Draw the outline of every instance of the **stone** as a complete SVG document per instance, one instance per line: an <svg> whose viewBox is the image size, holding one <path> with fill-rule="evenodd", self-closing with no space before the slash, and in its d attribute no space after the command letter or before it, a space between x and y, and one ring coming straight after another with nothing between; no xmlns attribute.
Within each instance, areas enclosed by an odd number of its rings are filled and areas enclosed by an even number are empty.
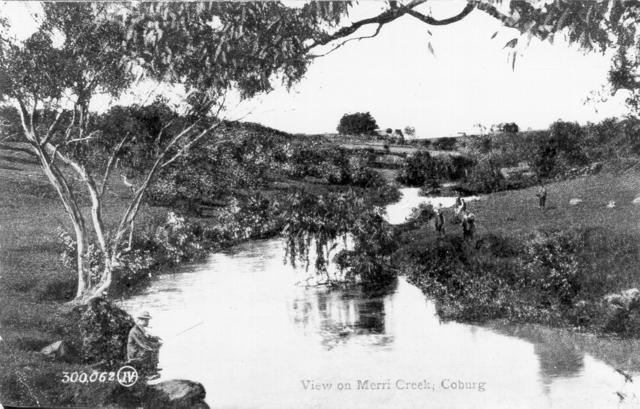
<svg viewBox="0 0 640 409"><path fill-rule="evenodd" d="M48 345L41 349L41 353L47 356L59 359L65 359L69 357L69 348L64 341L60 340Z"/></svg>
<svg viewBox="0 0 640 409"><path fill-rule="evenodd" d="M204 401L206 394L204 386L200 383L187 380L178 379L165 381L154 385L149 385L146 394L144 401L147 406L155 408L188 409L197 408L204 409L209 407Z"/></svg>
<svg viewBox="0 0 640 409"><path fill-rule="evenodd" d="M569 204L573 206L578 204L582 202L582 199L578 198L573 198L569 200Z"/></svg>
<svg viewBox="0 0 640 409"><path fill-rule="evenodd" d="M635 198L634 198L632 202L634 204L640 204L640 196L639 196Z"/></svg>
<svg viewBox="0 0 640 409"><path fill-rule="evenodd" d="M600 162L595 162L589 166L589 173L591 174L595 174L599 173L602 169L603 168L603 164Z"/></svg>
<svg viewBox="0 0 640 409"><path fill-rule="evenodd" d="M611 308L616 309L623 309L627 311L640 307L640 290L636 288L632 288L616 293L608 294L605 296L603 298L604 303Z"/></svg>

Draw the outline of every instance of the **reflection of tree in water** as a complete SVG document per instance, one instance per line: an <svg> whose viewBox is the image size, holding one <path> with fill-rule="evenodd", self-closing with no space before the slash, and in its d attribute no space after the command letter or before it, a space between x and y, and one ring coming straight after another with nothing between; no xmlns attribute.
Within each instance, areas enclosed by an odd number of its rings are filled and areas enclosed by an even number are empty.
<svg viewBox="0 0 640 409"><path fill-rule="evenodd" d="M549 394L549 388L554 379L577 376L584 370L584 354L576 344L570 334L560 330L556 330L533 325L524 325L522 326L514 326L510 328L502 328L500 332L523 339L532 343L539 362L541 379L545 393Z"/></svg>
<svg viewBox="0 0 640 409"><path fill-rule="evenodd" d="M351 339L362 341L374 345L387 345L393 341L393 337L386 332L385 298L395 291L397 283L391 285L381 288L369 288L362 286L354 286L344 289L331 289L324 287L316 287L307 289L297 298L293 302L294 322L301 327L307 333L320 335L322 344L328 348L332 348L339 344Z"/></svg>
<svg viewBox="0 0 640 409"><path fill-rule="evenodd" d="M545 383L550 382L552 378L561 377L570 377L578 375L583 369L584 365L584 355L581 351L577 349L573 343L564 340L557 343L548 343L546 342L534 344L534 351L539 359L541 374Z"/></svg>

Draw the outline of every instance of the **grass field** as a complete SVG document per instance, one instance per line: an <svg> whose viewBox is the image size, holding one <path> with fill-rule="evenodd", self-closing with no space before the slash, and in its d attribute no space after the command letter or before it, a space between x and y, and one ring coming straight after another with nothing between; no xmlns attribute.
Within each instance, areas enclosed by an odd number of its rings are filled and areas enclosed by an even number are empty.
<svg viewBox="0 0 640 409"><path fill-rule="evenodd" d="M535 229L564 229L576 227L606 227L620 233L640 234L640 203L634 204L633 200L640 195L640 176L636 173L603 174L582 177L547 185L547 209L543 211L538 208L538 201L535 195L537 187L513 191L506 191L483 196L481 200L468 203L470 211L476 215L477 230L479 234L486 232L503 234L516 237L530 232ZM582 199L581 203L574 205L569 204L571 199ZM607 204L611 201L615 201L615 207L608 209Z"/></svg>
<svg viewBox="0 0 640 409"><path fill-rule="evenodd" d="M629 172L617 174L605 173L547 184L547 209L539 209L536 187L490 194L468 203L468 208L476 217L476 230L473 240L461 243L461 226L447 223L447 236L444 240L438 239L432 224L403 232L403 257L409 257L406 267L413 282L440 301L446 317L461 320L477 321L498 318L522 322L540 322L552 325L578 327L591 332L615 332L633 337L640 337L640 316L633 310L618 316L602 301L605 295L640 287L640 223L640 203L633 202L640 194L640 174ZM453 210L447 209L444 216L450 221ZM573 199L581 199L578 204L572 205Z"/></svg>

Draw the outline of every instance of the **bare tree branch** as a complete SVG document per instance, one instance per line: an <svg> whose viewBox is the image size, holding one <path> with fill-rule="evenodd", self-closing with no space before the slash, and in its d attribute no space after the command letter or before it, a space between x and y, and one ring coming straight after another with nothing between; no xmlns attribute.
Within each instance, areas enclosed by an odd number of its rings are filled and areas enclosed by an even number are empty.
<svg viewBox="0 0 640 409"><path fill-rule="evenodd" d="M171 120L163 127L161 129L155 139L154 144L156 146L156 150L159 150L160 140L166 129L168 129L171 125L175 123L177 121L174 119L172 120Z"/></svg>
<svg viewBox="0 0 640 409"><path fill-rule="evenodd" d="M54 120L41 142L41 146L44 146L49 140L53 134L54 131L60 120L63 110L59 109Z"/></svg>
<svg viewBox="0 0 640 409"><path fill-rule="evenodd" d="M89 140L94 138L94 136L90 135L89 136L81 138L78 138L67 141L66 142L65 144L69 144L84 141Z"/></svg>
<svg viewBox="0 0 640 409"><path fill-rule="evenodd" d="M160 167L163 168L167 166L179 158L183 154L188 150L188 148L194 144L211 131L220 126L222 122L218 122L203 131L182 147L178 151L175 155L163 163Z"/></svg>
<svg viewBox="0 0 640 409"><path fill-rule="evenodd" d="M84 179L86 174L85 170L79 163L75 161L58 151L60 144L56 145L55 147L50 143L44 146L45 149L49 149L52 153L51 154L51 164L55 161L56 157L59 157L62 161L73 169L80 176Z"/></svg>
<svg viewBox="0 0 640 409"><path fill-rule="evenodd" d="M105 171L103 175L102 182L98 191L98 198L101 199L106 191L108 185L108 181L115 162L115 159L126 142L129 138L131 134L127 133L125 136L117 146L109 157Z"/></svg>
<svg viewBox="0 0 640 409"><path fill-rule="evenodd" d="M70 138L71 132L73 128L75 125L76 120L76 116L77 104L74 104L72 118L70 123L65 131L65 138L63 139L67 140Z"/></svg>
<svg viewBox="0 0 640 409"><path fill-rule="evenodd" d="M335 51L346 44L347 43L351 41L361 40L376 37L380 32L384 24L378 24L376 30L373 34L368 36L364 36L348 39L342 42L327 52L319 55L311 55L310 58L318 58L323 57Z"/></svg>
<svg viewBox="0 0 640 409"><path fill-rule="evenodd" d="M165 147L161 153L157 155L156 159L147 174L139 188L135 192L134 197L124 213L116 230L112 252L114 255L117 251L117 247L127 227L136 216L140 203L148 186L160 168L166 156L177 142L186 135L200 122L202 118L199 118L175 136Z"/></svg>

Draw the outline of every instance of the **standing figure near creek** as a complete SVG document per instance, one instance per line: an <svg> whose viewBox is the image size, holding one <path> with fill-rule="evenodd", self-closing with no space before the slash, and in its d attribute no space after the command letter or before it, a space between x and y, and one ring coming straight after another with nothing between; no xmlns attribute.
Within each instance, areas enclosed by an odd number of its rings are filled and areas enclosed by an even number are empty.
<svg viewBox="0 0 640 409"><path fill-rule="evenodd" d="M445 234L445 222L444 215L442 211L442 206L440 203L436 210L435 218L434 223L436 231L439 235L442 238Z"/></svg>
<svg viewBox="0 0 640 409"><path fill-rule="evenodd" d="M540 183L538 190L536 194L539 200L539 206L541 209L545 209L546 203L547 194L547 190L546 189L542 183Z"/></svg>
<svg viewBox="0 0 640 409"><path fill-rule="evenodd" d="M461 222L464 214L465 214L467 208L466 206L466 202L462 198L460 194L456 197L455 206L455 220L457 220L457 222Z"/></svg>
<svg viewBox="0 0 640 409"><path fill-rule="evenodd" d="M136 323L129 332L127 346L127 361L138 369L151 374L157 374L158 358L159 349L162 343L159 337L153 336L147 333L147 329L151 316L146 310L136 317Z"/></svg>
<svg viewBox="0 0 640 409"><path fill-rule="evenodd" d="M475 215L472 213L465 213L462 218L462 224L463 236L464 240L472 238L475 230Z"/></svg>

